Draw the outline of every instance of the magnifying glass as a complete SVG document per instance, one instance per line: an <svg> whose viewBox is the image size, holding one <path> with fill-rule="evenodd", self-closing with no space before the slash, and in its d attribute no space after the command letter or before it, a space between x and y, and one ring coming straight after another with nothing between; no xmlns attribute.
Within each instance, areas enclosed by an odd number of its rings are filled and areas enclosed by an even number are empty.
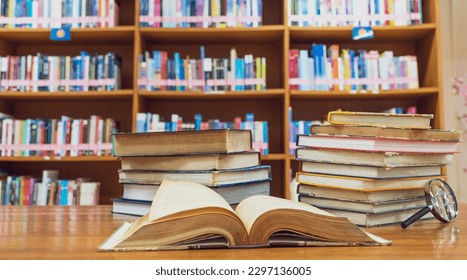
<svg viewBox="0 0 467 280"><path fill-rule="evenodd" d="M436 178L429 181L425 186L425 199L427 204L428 205L400 224L402 228L406 228L414 222L418 220L431 211L432 214L439 220L446 223L455 220L458 214L458 206L456 198L454 193L450 186L444 180L440 178Z"/></svg>

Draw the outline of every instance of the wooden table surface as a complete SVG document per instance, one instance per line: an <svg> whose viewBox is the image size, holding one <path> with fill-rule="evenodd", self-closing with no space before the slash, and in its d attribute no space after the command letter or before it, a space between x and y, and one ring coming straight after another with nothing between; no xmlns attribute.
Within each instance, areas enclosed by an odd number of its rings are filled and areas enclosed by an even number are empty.
<svg viewBox="0 0 467 280"><path fill-rule="evenodd" d="M259 260L270 259L323 259L327 260L342 259L362 259L367 260L380 259L467 259L467 216L462 212L467 210L467 203L460 206L459 217L454 223L443 224L436 220L417 222L407 229L401 229L399 225L387 226L367 229L369 231L394 242L389 246L363 247L325 247L248 249L230 249L174 251L138 252L97 252L96 248L102 242L126 219L135 219L122 215L115 215L110 212L112 206L82 206L76 207L54 206L0 206L0 259L71 259L75 260L90 259L180 259L187 260L194 259L203 260L222 259L255 259Z"/></svg>

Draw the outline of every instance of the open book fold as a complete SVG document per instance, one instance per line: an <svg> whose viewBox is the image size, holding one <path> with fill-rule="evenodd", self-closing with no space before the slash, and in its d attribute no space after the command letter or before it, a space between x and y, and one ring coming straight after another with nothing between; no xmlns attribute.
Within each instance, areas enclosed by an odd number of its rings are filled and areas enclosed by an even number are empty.
<svg viewBox="0 0 467 280"><path fill-rule="evenodd" d="M274 197L261 195L249 197L241 202L234 211L226 201L218 194L209 188L197 183L164 180L156 194L149 213L133 222L125 222L98 247L98 251L168 250L189 249L218 248L266 247L279 246L340 246L363 245L389 245L391 242L380 237L367 233L345 218L337 217L307 204Z"/></svg>

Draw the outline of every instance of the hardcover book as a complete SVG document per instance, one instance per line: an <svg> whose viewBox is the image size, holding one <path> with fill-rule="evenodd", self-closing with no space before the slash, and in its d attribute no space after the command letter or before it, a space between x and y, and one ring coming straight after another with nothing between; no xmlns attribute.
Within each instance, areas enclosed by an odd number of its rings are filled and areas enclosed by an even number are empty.
<svg viewBox="0 0 467 280"><path fill-rule="evenodd" d="M369 126L392 127L408 128L427 129L431 128L430 122L433 118L433 114L402 114L380 113L361 112L339 111L332 111L328 113L327 121L333 125L354 125Z"/></svg>
<svg viewBox="0 0 467 280"><path fill-rule="evenodd" d="M413 129L403 128L381 127L369 126L347 125L317 125L311 127L311 132L316 134L335 135L342 135L362 137L369 137L392 138L400 139L423 140L421 141L430 140L448 141L455 142L460 141L461 131L451 130L427 129Z"/></svg>
<svg viewBox="0 0 467 280"><path fill-rule="evenodd" d="M210 189L202 185L190 182L163 181L153 201L149 213L133 222L125 222L98 247L98 251L166 250L214 248L256 247L285 246L328 246L371 245L387 245L391 242L366 232L344 218L337 217L319 209L303 203L288 200L269 196L254 196L246 199L240 203L234 211L223 198Z"/></svg>
<svg viewBox="0 0 467 280"><path fill-rule="evenodd" d="M400 223L404 221L416 213L420 209L406 209L402 210L385 212L381 213L366 213L351 211L331 209L326 208L325 210L333 214L338 216L347 218L354 223L359 226L368 227L380 226L393 224ZM435 217L430 213L426 214L428 215L422 217L421 219L425 220L429 219L433 219Z"/></svg>
<svg viewBox="0 0 467 280"><path fill-rule="evenodd" d="M356 189L349 189L337 187L309 185L305 184L299 184L296 191L301 195L310 197L325 198L340 200L348 200L369 203L384 203L417 198L424 198L424 188L392 189L391 188L381 189L362 190Z"/></svg>
<svg viewBox="0 0 467 280"><path fill-rule="evenodd" d="M217 130L183 131L169 132L126 133L114 133L114 156L132 156L155 155L189 154L204 153L229 153L249 151L252 150L252 136L249 130L221 129Z"/></svg>
<svg viewBox="0 0 467 280"><path fill-rule="evenodd" d="M270 179L266 180L251 182L226 185L219 187L211 187L211 189L223 197L230 205L237 204L249 196L258 195L270 195ZM123 185L124 189L122 199L135 200L151 202L160 186L155 184L135 184L125 183Z"/></svg>
<svg viewBox="0 0 467 280"><path fill-rule="evenodd" d="M373 137L355 137L331 135L320 135L314 134L308 135L300 134L297 139L297 145L302 146L316 148L341 149L346 150L368 151L373 152L385 152L408 153L439 153L443 154L450 153L455 153L457 150L457 142L435 141L419 141L404 139L392 139Z"/></svg>
<svg viewBox="0 0 467 280"><path fill-rule="evenodd" d="M432 177L415 177L391 179L371 179L358 177L342 176L328 175L313 173L301 172L297 172L296 181L302 184L307 184L312 185L323 186L338 187L346 189L351 189L372 190L380 188L381 189L398 189L423 188L426 183L431 180L437 178L436 176Z"/></svg>
<svg viewBox="0 0 467 280"><path fill-rule="evenodd" d="M141 156L121 157L121 170L215 170L241 168L259 165L260 161L260 153L256 152L241 152L243 153L220 154L202 154L155 156Z"/></svg>
<svg viewBox="0 0 467 280"><path fill-rule="evenodd" d="M345 200L340 200L327 198L323 198L311 197L302 195L300 197L300 201L314 206L319 208L340 210L358 212L372 214L389 212L394 211L400 211L410 209L421 209L426 206L426 201L424 197L420 197L416 198L394 201L371 203L357 201Z"/></svg>
<svg viewBox="0 0 467 280"><path fill-rule="evenodd" d="M419 177L426 176L437 176L442 175L441 170L441 166L426 166L404 167L396 167L392 168L357 165L339 164L331 163L309 162L301 162L300 165L299 171L313 173L333 175L337 175L368 178L376 179L397 178Z"/></svg>
<svg viewBox="0 0 467 280"><path fill-rule="evenodd" d="M445 165L450 164L453 160L453 154L441 154L419 153L406 153L384 152L353 151L351 150L327 149L310 148L297 148L295 154L297 160L340 164L363 165L381 167L400 167L417 166L440 165Z"/></svg>
<svg viewBox="0 0 467 280"><path fill-rule="evenodd" d="M153 184L159 184L164 180L190 181L206 185L211 187L215 187L250 182L268 180L271 178L271 171L269 165L260 165L251 167L234 169L218 170L169 170L165 171L153 170L119 170L119 183L126 183Z"/></svg>

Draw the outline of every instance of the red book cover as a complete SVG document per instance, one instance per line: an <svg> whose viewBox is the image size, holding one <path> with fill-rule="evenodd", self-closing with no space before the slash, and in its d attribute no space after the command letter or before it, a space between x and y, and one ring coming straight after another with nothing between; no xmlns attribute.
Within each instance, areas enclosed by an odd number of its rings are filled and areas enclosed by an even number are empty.
<svg viewBox="0 0 467 280"><path fill-rule="evenodd" d="M168 54L166 51L162 51L160 52L161 64L161 79L164 81L168 80L167 79L167 64ZM161 90L167 90L167 86L166 85L162 85L161 88Z"/></svg>
<svg viewBox="0 0 467 280"><path fill-rule="evenodd" d="M290 50L289 51L289 78L298 78L298 62L299 50L297 49L292 49ZM293 85L290 85L290 90L297 90L299 89L299 85L297 84Z"/></svg>

